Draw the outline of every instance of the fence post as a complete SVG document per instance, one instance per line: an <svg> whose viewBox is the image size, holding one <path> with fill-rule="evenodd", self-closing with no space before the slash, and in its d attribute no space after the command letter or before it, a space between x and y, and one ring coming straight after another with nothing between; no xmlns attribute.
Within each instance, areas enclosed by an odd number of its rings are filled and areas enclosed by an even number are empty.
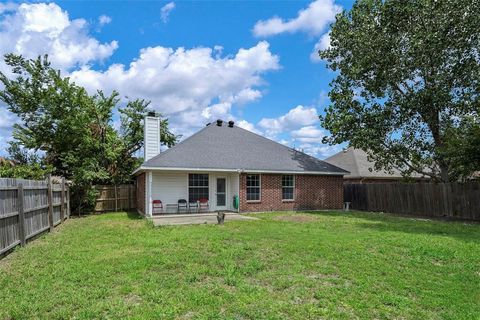
<svg viewBox="0 0 480 320"><path fill-rule="evenodd" d="M114 189L115 205L115 212L119 211L118 210L118 202L117 191L117 187L118 186L114 185Z"/></svg>
<svg viewBox="0 0 480 320"><path fill-rule="evenodd" d="M61 218L60 216L62 223L65 219L65 183L65 179L66 178L62 177L61 192L61 213L60 211L61 216Z"/></svg>
<svg viewBox="0 0 480 320"><path fill-rule="evenodd" d="M19 224L19 235L21 243L21 246L25 246L26 244L25 220L24 211L24 193L23 184L19 184L18 187L17 205Z"/></svg>
<svg viewBox="0 0 480 320"><path fill-rule="evenodd" d="M71 210L70 207L70 188L67 184L66 188L67 200L67 218L69 218L71 213L70 210Z"/></svg>
<svg viewBox="0 0 480 320"><path fill-rule="evenodd" d="M47 194L48 210L49 228L50 232L53 231L54 227L53 214L53 197L52 182L51 175L48 175L48 196Z"/></svg>

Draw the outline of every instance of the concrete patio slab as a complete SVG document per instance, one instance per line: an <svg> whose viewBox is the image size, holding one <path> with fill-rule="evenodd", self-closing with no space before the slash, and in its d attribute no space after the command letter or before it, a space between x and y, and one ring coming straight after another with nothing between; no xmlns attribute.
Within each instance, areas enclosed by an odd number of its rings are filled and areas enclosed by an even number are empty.
<svg viewBox="0 0 480 320"><path fill-rule="evenodd" d="M204 224L217 224L217 213L203 213L201 214L179 214L171 215L155 216L151 219L154 225L154 226L173 225L181 225ZM225 222L243 220L260 220L257 218L243 215L236 213L225 213Z"/></svg>

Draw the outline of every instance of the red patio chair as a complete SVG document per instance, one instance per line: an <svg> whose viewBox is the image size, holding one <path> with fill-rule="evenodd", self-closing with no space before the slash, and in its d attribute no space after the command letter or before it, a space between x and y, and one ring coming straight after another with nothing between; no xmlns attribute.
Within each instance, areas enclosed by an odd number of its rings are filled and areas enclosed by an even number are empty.
<svg viewBox="0 0 480 320"><path fill-rule="evenodd" d="M159 214L163 213L163 204L161 200L153 200L152 205L152 215L157 214L155 213Z"/></svg>
<svg viewBox="0 0 480 320"><path fill-rule="evenodd" d="M199 206L198 210L199 212L204 211L209 212L209 203L208 199L202 198L198 200L199 202Z"/></svg>

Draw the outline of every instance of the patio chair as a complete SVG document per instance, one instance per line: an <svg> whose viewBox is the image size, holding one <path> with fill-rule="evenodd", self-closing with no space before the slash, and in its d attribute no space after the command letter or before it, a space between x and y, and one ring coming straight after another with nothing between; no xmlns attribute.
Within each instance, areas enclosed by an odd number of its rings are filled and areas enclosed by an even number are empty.
<svg viewBox="0 0 480 320"><path fill-rule="evenodd" d="M188 212L188 204L186 200L184 199L179 199L177 205L177 212L181 212L183 210L186 212Z"/></svg>
<svg viewBox="0 0 480 320"><path fill-rule="evenodd" d="M152 215L159 214L163 213L163 204L161 200L153 200L152 203Z"/></svg>
<svg viewBox="0 0 480 320"><path fill-rule="evenodd" d="M209 212L209 203L208 199L202 198L200 199L199 200L199 209L198 207L199 212Z"/></svg>
<svg viewBox="0 0 480 320"><path fill-rule="evenodd" d="M193 202L189 202L189 211L190 213L194 212L197 213L199 208L199 202L197 201Z"/></svg>

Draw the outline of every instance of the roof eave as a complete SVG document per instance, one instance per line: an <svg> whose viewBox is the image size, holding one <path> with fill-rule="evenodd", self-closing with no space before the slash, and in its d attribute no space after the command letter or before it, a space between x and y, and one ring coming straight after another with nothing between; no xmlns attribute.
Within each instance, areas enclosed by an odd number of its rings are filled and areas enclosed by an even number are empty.
<svg viewBox="0 0 480 320"><path fill-rule="evenodd" d="M343 176L350 172L340 172L318 171L305 171L283 170L272 170L250 169L222 168L201 168L179 167L151 167L141 166L135 170L132 174L136 175L145 171L190 171L201 172L199 171L208 172L228 172L249 173L253 173L292 174L318 175L322 175Z"/></svg>

